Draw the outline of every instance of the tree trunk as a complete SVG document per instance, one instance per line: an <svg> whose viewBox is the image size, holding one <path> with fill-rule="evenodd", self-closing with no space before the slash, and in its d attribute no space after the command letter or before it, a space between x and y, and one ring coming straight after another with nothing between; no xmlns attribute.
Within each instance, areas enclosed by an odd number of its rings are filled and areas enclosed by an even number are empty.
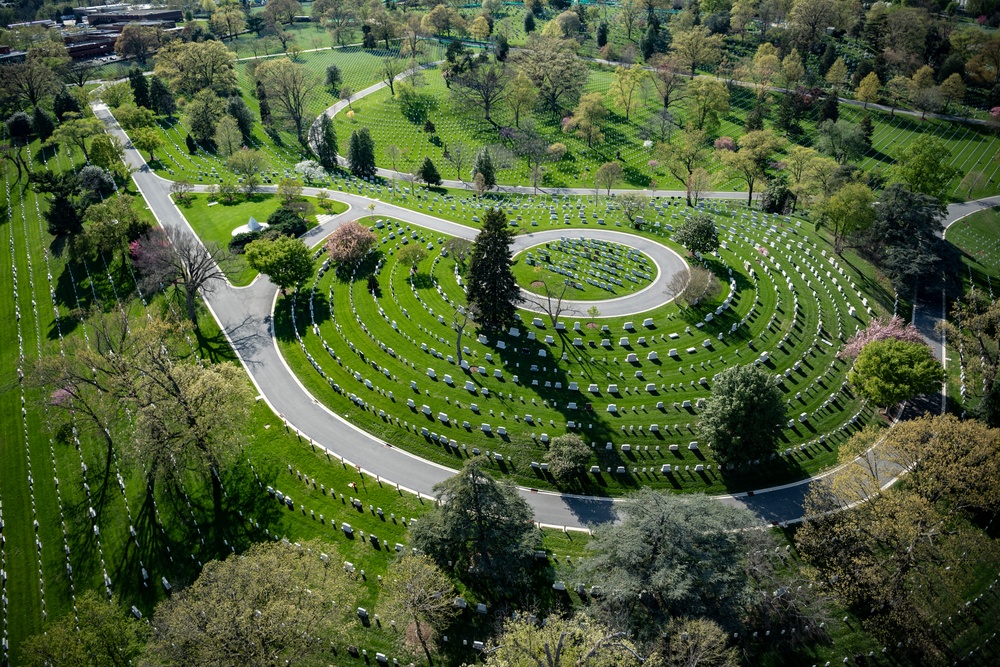
<svg viewBox="0 0 1000 667"><path fill-rule="evenodd" d="M187 315L195 328L198 328L196 305L196 290L185 289Z"/></svg>
<svg viewBox="0 0 1000 667"><path fill-rule="evenodd" d="M425 652L426 658L427 656L428 665L433 665L433 660L425 639L422 634L420 620L414 615L414 623L417 636Z"/></svg>

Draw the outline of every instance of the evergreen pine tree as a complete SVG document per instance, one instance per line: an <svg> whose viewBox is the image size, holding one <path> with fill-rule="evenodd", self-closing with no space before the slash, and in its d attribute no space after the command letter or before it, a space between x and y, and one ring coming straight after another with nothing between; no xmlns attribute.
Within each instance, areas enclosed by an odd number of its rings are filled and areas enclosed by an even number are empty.
<svg viewBox="0 0 1000 667"><path fill-rule="evenodd" d="M141 69L137 68L133 68L128 74L129 84L133 93L133 97L136 105L147 108L151 108L150 92L149 85Z"/></svg>
<svg viewBox="0 0 1000 667"><path fill-rule="evenodd" d="M163 81L158 76L152 75L149 81L149 96L153 111L159 115L167 116L169 119L176 111L176 104L173 94Z"/></svg>
<svg viewBox="0 0 1000 667"><path fill-rule="evenodd" d="M357 177L365 179L371 179L376 175L375 154L375 145L368 128L363 127L352 132L349 142L347 157L351 173Z"/></svg>
<svg viewBox="0 0 1000 667"><path fill-rule="evenodd" d="M501 331L513 323L517 305L521 300L520 291L512 271L512 255L510 247L514 239L506 215L499 209L489 209L485 214L482 228L475 241L469 262L467 289L467 300L480 326L490 331Z"/></svg>
<svg viewBox="0 0 1000 667"><path fill-rule="evenodd" d="M529 33L535 30L535 19L533 13L529 11L526 14L524 20L524 29L525 33Z"/></svg>
<svg viewBox="0 0 1000 667"><path fill-rule="evenodd" d="M248 141L252 138L253 126L255 119L253 114L240 95L235 95L228 98L226 112L235 119L239 128L244 141Z"/></svg>
<svg viewBox="0 0 1000 667"><path fill-rule="evenodd" d="M54 130L54 124L50 116L40 107L36 107L33 114L32 125L35 133L41 141L47 140L52 134Z"/></svg>
<svg viewBox="0 0 1000 667"><path fill-rule="evenodd" d="M870 148L872 144L872 139L874 130L873 123L870 113L865 113L859 123L859 125L864 136L866 145Z"/></svg>
<svg viewBox="0 0 1000 667"><path fill-rule="evenodd" d="M62 122L66 113L78 113L81 111L80 104L68 89L64 87L56 94L53 104L53 110L58 121Z"/></svg>
<svg viewBox="0 0 1000 667"><path fill-rule="evenodd" d="M839 119L839 99L835 93L830 93L825 98L818 115L818 123L828 120L835 122Z"/></svg>
<svg viewBox="0 0 1000 667"><path fill-rule="evenodd" d="M336 134L334 125L329 116L323 114L318 125L314 126L314 140L316 155L319 162L325 169L333 169L338 165L336 160L338 147Z"/></svg>
<svg viewBox="0 0 1000 667"><path fill-rule="evenodd" d="M82 230L83 222L75 203L69 194L64 191L58 191L53 194L49 208L44 214L47 224L48 233L54 236L76 233Z"/></svg>
<svg viewBox="0 0 1000 667"><path fill-rule="evenodd" d="M185 138L186 144L189 154L193 155L197 155L197 145L193 138L190 134L187 134Z"/></svg>
<svg viewBox="0 0 1000 667"><path fill-rule="evenodd" d="M436 167L430 158L426 156L418 172L418 177L430 186L431 185L439 185L443 182Z"/></svg>
<svg viewBox="0 0 1000 667"><path fill-rule="evenodd" d="M657 25L651 22L648 27L643 38L640 43L641 52L644 60L648 60L656 51L657 44L659 40Z"/></svg>
<svg viewBox="0 0 1000 667"><path fill-rule="evenodd" d="M498 62L506 62L509 52L509 43L505 35L501 34L497 39L495 51L495 55Z"/></svg>
<svg viewBox="0 0 1000 667"><path fill-rule="evenodd" d="M261 82L259 80L256 85L256 96L258 100L261 121L264 126L269 126L271 121L271 114L265 90Z"/></svg>
<svg viewBox="0 0 1000 667"><path fill-rule="evenodd" d="M489 189L496 185L496 179L495 168L492 161L492 157L486 147L482 147L475 158L472 170L472 178L474 181L477 174L481 174L486 188Z"/></svg>
<svg viewBox="0 0 1000 667"><path fill-rule="evenodd" d="M607 44L608 38L608 25L602 21L598 26L596 32L596 43L598 48L603 48Z"/></svg>

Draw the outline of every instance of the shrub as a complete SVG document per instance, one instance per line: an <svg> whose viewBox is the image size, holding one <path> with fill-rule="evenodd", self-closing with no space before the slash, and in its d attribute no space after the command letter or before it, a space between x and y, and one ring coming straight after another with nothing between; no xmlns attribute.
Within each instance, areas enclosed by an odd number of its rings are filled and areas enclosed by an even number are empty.
<svg viewBox="0 0 1000 667"><path fill-rule="evenodd" d="M234 254L243 254L248 244L261 238L261 231L248 231L233 236L228 245L229 251Z"/></svg>
<svg viewBox="0 0 1000 667"><path fill-rule="evenodd" d="M284 236L298 237L305 233L307 229L305 221L296 213L285 208L280 208L271 213L267 219L267 223L270 229L280 232Z"/></svg>

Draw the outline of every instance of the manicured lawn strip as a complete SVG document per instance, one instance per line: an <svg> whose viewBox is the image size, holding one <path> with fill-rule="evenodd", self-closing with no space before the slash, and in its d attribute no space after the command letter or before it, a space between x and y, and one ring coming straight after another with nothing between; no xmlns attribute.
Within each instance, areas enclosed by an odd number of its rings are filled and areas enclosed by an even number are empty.
<svg viewBox="0 0 1000 667"><path fill-rule="evenodd" d="M244 198L232 204L210 202L205 194L194 194L189 205L179 205L179 209L202 240L226 247L232 238L232 231L242 225L246 225L251 215L260 222L265 223L269 215L281 206L281 201L276 195L260 193L252 196L249 200ZM235 255L225 270L227 277L234 286L248 285L257 276L257 272L248 266L243 255ZM338 214L347 210L347 205L338 201L331 201L331 214ZM319 209L314 198L306 198L315 205L317 214L326 214L326 211Z"/></svg>
<svg viewBox="0 0 1000 667"><path fill-rule="evenodd" d="M626 264L620 264L618 268L638 269L651 276L648 280L644 278L636 281L620 276L623 286L612 285L610 290L586 282L587 277L595 281L604 281L604 277L592 277L586 272L596 269L601 260L595 250L572 248L578 252L594 252L592 256L585 257L572 255L553 242L526 249L515 256L514 275L524 289L544 296L548 294L557 300L562 294L566 300L600 300L625 296L647 288L656 281L659 273L654 262L641 253L644 262L641 266L630 258ZM580 278L569 278L551 269L555 267L567 268L562 266L564 262L569 262L578 268L570 269ZM608 245L605 251L638 252L628 246L616 243ZM539 259L546 251L550 261ZM620 262L619 258L611 257L605 261ZM530 252L533 256L533 264L528 264ZM573 283L567 287L567 281Z"/></svg>
<svg viewBox="0 0 1000 667"><path fill-rule="evenodd" d="M550 356L558 356L563 350L580 359L569 364L573 377L563 372L541 372L547 360L531 355L530 360L510 352L499 352L505 383L493 381L491 363L486 363L489 379L476 378L476 384L490 385L493 398L468 395L461 387L467 378L459 368L454 369L456 388L452 390L441 381L443 372L452 371L444 360L432 360L418 345L423 342L445 354L455 354L454 335L450 327L454 306L445 301L460 302L461 293L454 279L452 260L429 258L420 268L420 273L432 274L438 281L437 286L418 275L419 288L415 294L408 281L408 273L395 264L392 258L393 243L380 245L386 261L380 276L382 296L377 305L367 292L365 280L358 279L352 287L329 272L317 283L316 295L319 299L314 308L322 337L338 354L340 362L336 363L322 346L320 338L309 334L308 307L303 303L298 304L297 325L307 349L327 372L329 380L324 380L311 368L295 342L291 340L287 308L291 301L280 303L276 317L278 334L290 363L313 393L339 412L348 414L365 428L392 442L416 448L420 454L453 466L475 446L512 455L511 473L520 484L541 485L552 482L525 464L543 458L546 445L539 439L541 433L549 433L551 437L559 434L566 419L586 422L585 438L599 445L606 441L623 442L642 447L649 445L649 451L621 453L616 450L605 452L598 446L598 462L602 467L624 465L631 468L645 465L650 472L637 472L635 480L604 479L589 492L613 491L620 483L626 487L639 483L715 491L724 488L723 482L709 470L703 480L690 473L674 484L650 471L665 463L688 465L693 468L698 458L683 448L676 455L654 451L658 443L664 451L667 444L697 439L692 426L697 419L670 408L671 401L693 400L708 393L697 387L698 377L710 376L725 366L717 361L720 350L728 363L747 363L759 353L753 351L739 355L733 345L745 345L750 336L758 338L756 350L769 349L777 372L789 367L796 361L803 361L802 375L793 373L785 382L790 401L789 416L804 412L811 414L808 426L798 425L787 432L789 445L813 440L823 433L828 433L829 443L814 446L798 456L802 459L780 474L795 476L799 468L812 471L832 463L835 458L834 445L847 435L837 428L849 416L854 414L859 406L856 399L840 397L829 409L823 406L828 394L839 390L846 367L842 362L831 365L833 347L816 340L820 338L845 338L855 331L845 326L847 307L827 294L818 296L824 323L822 336L814 336L820 313L815 308L801 307L794 330L788 317L791 313L790 293L784 292L777 321L765 323L760 313L774 312L779 306L773 295L778 294L773 282L761 272L756 317L750 321L748 334L741 332L735 339L722 342L713 341L715 352L700 347L701 338L714 336L712 327L699 335L683 334L684 325L692 327L703 316L692 313L680 313L675 306L669 306L664 328L651 333L681 332L678 341L649 341L659 351L663 366L655 367L642 360L647 379L631 379L633 368L623 368L624 350L603 350L599 347L578 349L571 345L571 338L581 334L568 332ZM598 384L603 395L606 384L620 384L624 394L612 397L605 395L592 398L585 392L575 396L565 391L536 389L523 385L515 386L510 382L513 374L534 379L562 382L564 387L571 381L579 381L582 390L591 382ZM624 318L600 319L610 327L611 335L588 329L582 331L585 347L591 340L597 345L601 339L624 335ZM748 312L753 299L744 287L735 303L736 312L732 315L727 312L711 325L728 331L729 320ZM463 343L472 353L466 355L471 364L483 364L486 352L499 353L493 346L481 346L467 330ZM433 421L404 407L405 398L413 395L408 382L415 379L421 392L417 405L429 404ZM479 422L491 422L495 428L498 417L510 434L510 444L495 438L484 438L477 432ZM432 442L418 433L421 425L434 432L443 431L458 444L467 443L467 450L455 449ZM543 405L543 400L556 402L597 400L594 414L568 412L564 406ZM678 385L657 397L641 391L632 392L632 385L640 386L649 381ZM649 423L676 424L681 430L665 432L663 441L655 438L646 430L639 432L636 428L641 424L648 430ZM675 347L679 350L691 345L699 352L681 357L683 362L675 367L666 354L666 347ZM435 422L439 412L447 413L453 425L467 419L473 427L472 432ZM604 418L604 406L611 402L617 403L622 417ZM530 425L512 419L511 414L531 412L535 421ZM347 401L346 393L359 392L359 400L368 401L368 409ZM739 267L742 257L722 251L729 265ZM349 351L348 342L364 353L366 363L357 366L358 356ZM392 375L391 380L366 368L374 359L379 369ZM790 337L784 351L775 349L774 345L786 332ZM394 349L397 356L393 358L372 344L378 342ZM373 381L373 389L364 389L353 373ZM333 319L327 321L331 286L334 306ZM438 381L432 381L426 375L426 367L436 368ZM337 382L346 394L338 396L330 387L329 382ZM665 411L659 414L652 405L658 400L665 401ZM469 410L468 403L480 403L481 416ZM424 234L420 243L441 239L436 235ZM797 289L801 299L810 293L803 283ZM538 346L524 341L522 334L522 341L508 340L508 344ZM664 322L665 311L652 314L657 322ZM528 365L538 364L540 372L531 373ZM393 319L399 323L399 332L388 325ZM354 301L341 297L348 289ZM394 389L395 398L389 400L387 390ZM704 365L700 368L690 369L691 362ZM443 326L437 319L438 314L446 318ZM644 316L626 319L639 323ZM377 415L383 409L388 416L383 419ZM616 421L630 427L622 431ZM871 417L870 412L864 412L862 421ZM524 322L529 322L532 315L524 314ZM630 333L633 339L645 331ZM307 292L299 295L303 301L309 296ZM493 410L493 417L485 416L487 410ZM540 340L548 331L538 331ZM505 392L503 397L496 395L497 390ZM663 376L652 376L658 369ZM640 347L636 350L644 355L646 351ZM384 315L377 310L379 305L385 311ZM576 318L564 318L567 324ZM794 283L799 278L790 273ZM388 235L389 229L380 232ZM535 330L529 326L521 329ZM794 398L801 391L801 398Z"/></svg>
<svg viewBox="0 0 1000 667"><path fill-rule="evenodd" d="M961 278L969 285L973 284L991 294L993 284L1000 276L1000 220L1000 208L993 208L977 212L955 223L947 230L946 239L956 246L962 253L962 259L967 271Z"/></svg>

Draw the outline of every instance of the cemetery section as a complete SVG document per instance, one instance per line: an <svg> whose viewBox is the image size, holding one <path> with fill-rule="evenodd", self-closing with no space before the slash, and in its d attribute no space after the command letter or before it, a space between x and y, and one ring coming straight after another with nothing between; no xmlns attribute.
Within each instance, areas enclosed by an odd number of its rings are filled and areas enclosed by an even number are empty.
<svg viewBox="0 0 1000 667"><path fill-rule="evenodd" d="M594 451L585 491L603 495L641 486L717 492L757 488L810 476L835 462L837 446L875 415L846 385L847 362L837 359L836 350L877 312L860 290L851 267L839 261L798 219L728 209L725 204L710 202L701 208L716 219L722 242L718 255L692 259L710 269L721 280L721 293L694 306L667 304L636 316L607 318L580 316L552 318L521 310L519 323L497 338L475 333L466 316L458 263L443 250L448 237L399 220L366 219L380 239L376 250L348 275L339 275L325 260L308 286L278 302L275 318L282 353L308 389L332 409L380 437L424 457L453 466L475 454L488 454L500 473L529 486L554 486L543 461L550 441L565 432L579 433ZM707 443L698 443L697 419L717 373L730 365L751 362L771 370L786 397L787 423L780 448L743 475L718 468ZM395 254L409 242L428 248L428 255L413 272L395 260Z"/></svg>

